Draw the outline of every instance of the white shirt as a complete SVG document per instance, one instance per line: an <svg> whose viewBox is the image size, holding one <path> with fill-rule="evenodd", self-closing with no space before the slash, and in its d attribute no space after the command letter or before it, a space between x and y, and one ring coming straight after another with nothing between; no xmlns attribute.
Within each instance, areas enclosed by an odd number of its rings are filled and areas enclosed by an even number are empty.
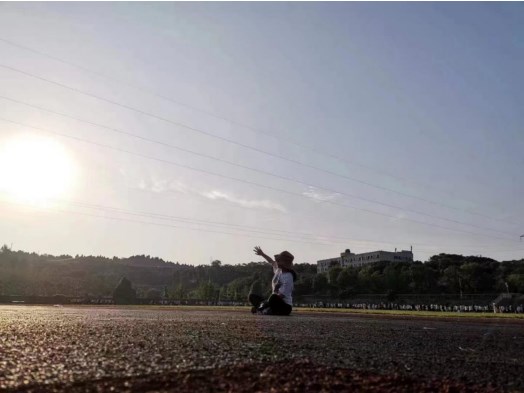
<svg viewBox="0 0 524 393"><path fill-rule="evenodd" d="M293 277L292 273L288 272L283 272L279 267L274 267L274 276L272 280L272 288L274 293L281 295L285 303L292 306L292 292L294 288L294 284Z"/></svg>

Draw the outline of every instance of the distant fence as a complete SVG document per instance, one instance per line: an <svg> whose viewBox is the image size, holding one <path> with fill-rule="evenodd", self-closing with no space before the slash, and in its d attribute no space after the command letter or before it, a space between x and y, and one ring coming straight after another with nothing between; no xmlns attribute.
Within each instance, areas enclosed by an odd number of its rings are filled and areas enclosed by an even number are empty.
<svg viewBox="0 0 524 393"><path fill-rule="evenodd" d="M524 303L524 294L495 294L463 294L462 296L445 294L400 294L393 297L385 294L361 294L342 299L333 298L328 296L301 296L294 299L297 306L329 308L397 309L408 310L432 310L455 309L459 308L470 310L493 310L494 303L507 309L514 309ZM42 296L0 295L0 303L7 304L63 304L82 305L111 305L115 304L113 297L73 297L62 295ZM177 300L173 299L158 299L138 298L131 304L140 305L169 305L210 306L241 306L248 305L248 302L230 301L209 301L194 299ZM504 299L505 303L500 303L499 299Z"/></svg>
<svg viewBox="0 0 524 393"><path fill-rule="evenodd" d="M71 298L63 295L45 296L32 296L10 295L0 295L0 303L13 303L42 304L66 304L70 303Z"/></svg>
<svg viewBox="0 0 524 393"><path fill-rule="evenodd" d="M374 294L366 295L356 295L346 299L336 299L328 297L308 296L303 296L297 302L299 307L328 308L339 308L373 310L395 310L418 311L473 312L518 313L524 313L524 295L515 293L503 294L469 294L458 296L443 294L432 294L418 295L412 294L396 295L393 300L391 296Z"/></svg>
<svg viewBox="0 0 524 393"><path fill-rule="evenodd" d="M450 305L491 305L496 298L501 294L498 293L487 293L483 294L397 294L393 295L381 294L356 294L342 299L329 296L315 296L309 295L301 296L296 300L302 303L350 303L367 303L371 304L386 303L393 303L405 305L414 304L427 305L431 304Z"/></svg>
<svg viewBox="0 0 524 393"><path fill-rule="evenodd" d="M112 297L71 297L63 295L45 296L32 296L10 295L0 295L0 304L53 304L92 305L111 305L115 303ZM173 299L158 299L138 298L130 304L137 305L190 305L213 306L239 306L248 305L244 302L226 301L209 301L194 299L175 300Z"/></svg>

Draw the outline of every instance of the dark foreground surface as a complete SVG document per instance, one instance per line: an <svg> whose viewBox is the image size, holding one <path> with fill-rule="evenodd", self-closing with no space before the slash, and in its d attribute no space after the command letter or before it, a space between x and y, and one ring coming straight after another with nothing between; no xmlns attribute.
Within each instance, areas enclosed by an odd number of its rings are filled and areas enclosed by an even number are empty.
<svg viewBox="0 0 524 393"><path fill-rule="evenodd" d="M289 317L260 316L234 311L207 311L153 308L0 306L0 391L162 391L185 392L227 391L236 392L313 392L322 391L449 392L524 391L524 322L515 320L481 319L426 319L377 316L310 314L298 312Z"/></svg>

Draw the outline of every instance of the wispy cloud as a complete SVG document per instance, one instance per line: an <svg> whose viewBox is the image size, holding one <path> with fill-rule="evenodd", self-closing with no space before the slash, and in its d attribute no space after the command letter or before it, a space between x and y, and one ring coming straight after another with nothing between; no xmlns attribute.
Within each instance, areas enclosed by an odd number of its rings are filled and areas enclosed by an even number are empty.
<svg viewBox="0 0 524 393"><path fill-rule="evenodd" d="M397 212L391 217L389 219L390 222L396 222L400 220L402 220L407 217L404 213L400 212Z"/></svg>
<svg viewBox="0 0 524 393"><path fill-rule="evenodd" d="M162 193L168 191L176 191L188 194L195 194L210 200L221 200L248 208L257 209L263 209L279 211L285 213L287 212L286 208L279 203L265 199L245 199L238 197L231 193L221 190L202 191L194 188L178 180L169 180L154 176L147 178L141 178L138 182L138 187L143 190L151 191L157 193Z"/></svg>
<svg viewBox="0 0 524 393"><path fill-rule="evenodd" d="M341 194L337 193L323 193L319 191L315 187L311 186L309 186L307 191L304 191L303 194L304 195L314 200L322 202L329 201L331 201L339 198Z"/></svg>
<svg viewBox="0 0 524 393"><path fill-rule="evenodd" d="M147 182L143 179L140 179L139 183L138 181L138 188L139 188L143 190L149 189Z"/></svg>
<svg viewBox="0 0 524 393"><path fill-rule="evenodd" d="M259 208L271 210L275 210L283 212L287 212L286 211L285 207L278 203L268 200L251 200L239 198L231 194L222 191L216 190L206 192L202 192L201 195L209 199L214 200L224 200L229 202L235 204L249 208Z"/></svg>
<svg viewBox="0 0 524 393"><path fill-rule="evenodd" d="M146 180L142 178L138 184L139 189L148 190L157 193L161 193L167 191L176 191L186 193L192 191L187 185L182 182L177 180L173 180L163 179L156 177L152 177Z"/></svg>
<svg viewBox="0 0 524 393"><path fill-rule="evenodd" d="M168 189L169 185L169 183L168 181L163 179L159 179L153 178L152 181L151 188L153 192L155 192L159 193L164 191Z"/></svg>

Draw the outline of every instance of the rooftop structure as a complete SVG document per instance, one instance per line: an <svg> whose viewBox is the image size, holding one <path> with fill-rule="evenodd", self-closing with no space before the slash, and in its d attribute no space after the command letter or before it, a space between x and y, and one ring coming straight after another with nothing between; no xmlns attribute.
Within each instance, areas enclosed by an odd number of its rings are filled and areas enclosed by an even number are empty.
<svg viewBox="0 0 524 393"><path fill-rule="evenodd" d="M358 267L369 264L379 262L401 262L399 261L409 262L413 262L413 256L412 249L399 251L395 250L394 252L381 250L357 254L351 253L350 249L347 249L339 255L341 256L317 261L317 273L323 273L328 271L331 267L335 266L348 267L346 266Z"/></svg>

